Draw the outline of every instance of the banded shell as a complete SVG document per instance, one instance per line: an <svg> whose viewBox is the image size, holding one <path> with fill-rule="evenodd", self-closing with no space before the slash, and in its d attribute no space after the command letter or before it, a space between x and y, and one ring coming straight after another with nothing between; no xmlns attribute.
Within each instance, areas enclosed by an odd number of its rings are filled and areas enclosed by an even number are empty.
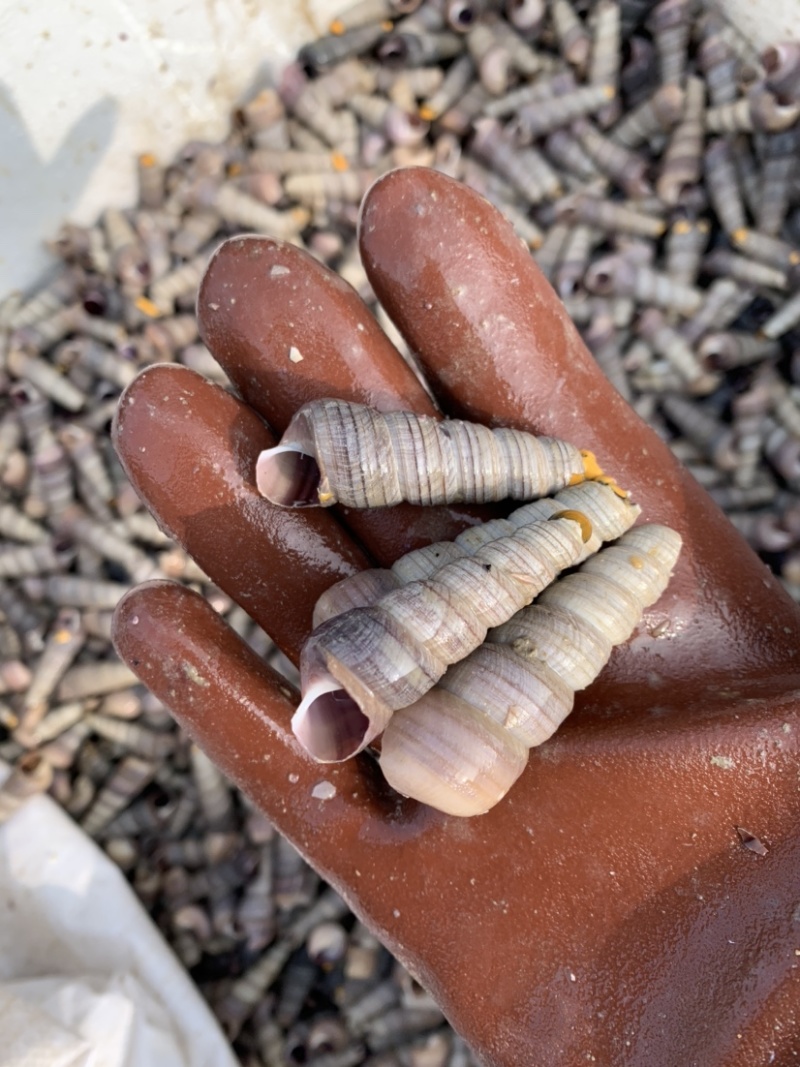
<svg viewBox="0 0 800 1067"><path fill-rule="evenodd" d="M394 711L415 702L436 684L449 666L465 658L484 641L488 630L505 622L548 586L557 573L596 551L602 541L617 537L633 523L640 511L613 487L597 482L586 482L520 508L509 517L464 531L454 542L429 546L404 556L389 572L368 572L342 583L327 599L320 613L325 619L310 636L301 656L301 687L304 697L292 720L293 731L305 748L319 762L336 762L353 756L384 730Z"/></svg>
<svg viewBox="0 0 800 1067"><path fill-rule="evenodd" d="M667 527L652 525L631 529L616 542L589 559L578 571L555 582L534 603L489 635L488 641L445 674L440 684L417 702L394 714L382 737L380 765L386 779L397 791L451 815L468 816L486 812L505 795L526 767L530 747L543 743L554 733L572 709L574 692L588 686L604 667L614 646L630 638L645 608L656 602L666 587L681 548L681 536Z"/></svg>
<svg viewBox="0 0 800 1067"><path fill-rule="evenodd" d="M601 473L593 456L566 442L506 428L493 429L455 419L441 420L408 412L381 413L367 406L326 398L300 407L277 446L261 453L257 462L256 480L261 493L273 503L285 506L327 506L337 503L358 508L390 506L405 501L418 504L478 503L511 499L531 500Z"/></svg>

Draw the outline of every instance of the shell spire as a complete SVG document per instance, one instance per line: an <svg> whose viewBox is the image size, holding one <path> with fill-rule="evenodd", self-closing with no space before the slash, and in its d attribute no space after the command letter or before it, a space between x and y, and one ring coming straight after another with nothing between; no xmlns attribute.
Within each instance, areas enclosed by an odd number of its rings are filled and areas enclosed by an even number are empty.
<svg viewBox="0 0 800 1067"><path fill-rule="evenodd" d="M466 529L452 541L437 542L409 552L394 563L390 569L367 569L341 580L322 594L315 605L312 622L315 629L328 619L356 607L373 605L384 594L414 580L424 580L443 564L498 538L512 534L516 528L536 519L547 519L560 511L571 511L583 515L591 525L591 534L584 544L581 560L598 551L602 543L616 539L629 528L640 514L638 506L632 504L626 494L611 492L600 481L591 481L567 488L554 495L518 508L506 518L497 518Z"/></svg>
<svg viewBox="0 0 800 1067"><path fill-rule="evenodd" d="M260 492L274 504L293 507L342 505L358 508L391 506L404 501L417 504L480 503L509 499L530 500L601 474L594 456L567 442L507 428L493 429L474 423L397 411L382 413L367 406L325 398L305 405L297 411L278 445L259 454L255 478Z"/></svg>

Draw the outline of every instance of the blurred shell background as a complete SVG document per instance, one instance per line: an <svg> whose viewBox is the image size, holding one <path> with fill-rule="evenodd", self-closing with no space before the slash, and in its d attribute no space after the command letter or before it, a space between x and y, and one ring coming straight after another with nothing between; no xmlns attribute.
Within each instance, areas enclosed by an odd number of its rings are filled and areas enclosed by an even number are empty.
<svg viewBox="0 0 800 1067"><path fill-rule="evenodd" d="M140 152L152 151L167 160L192 137L215 141L226 133L231 108L271 71L291 59L303 43L325 33L330 19L349 4L334 0L305 0L295 5L276 0L202 0L170 5L154 0L84 0L56 0L45 5L0 0L0 219L0 299L13 288L28 288L50 265L43 242L52 236L67 215L74 222L91 223L105 206L126 207L136 200L135 172L130 159ZM797 34L798 0L725 0L724 11L756 47Z"/></svg>

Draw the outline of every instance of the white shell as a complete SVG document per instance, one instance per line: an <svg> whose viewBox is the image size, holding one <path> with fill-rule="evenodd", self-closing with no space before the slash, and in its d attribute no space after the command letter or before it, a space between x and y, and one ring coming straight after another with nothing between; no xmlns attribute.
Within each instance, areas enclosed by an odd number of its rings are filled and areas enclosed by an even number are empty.
<svg viewBox="0 0 800 1067"><path fill-rule="evenodd" d="M574 691L590 683L606 663L613 645L629 638L645 609L657 600L665 588L681 547L681 536L664 526L641 526L626 533L618 543L600 551L578 571L555 582L537 601L491 635L491 640L447 672L439 685L419 701L393 715L383 735L380 762L385 777L396 790L452 815L467 816L485 812L503 797L525 766L520 766L520 748L539 744L548 739L571 710ZM507 748L498 748L496 731L489 727L490 721L507 736Z"/></svg>

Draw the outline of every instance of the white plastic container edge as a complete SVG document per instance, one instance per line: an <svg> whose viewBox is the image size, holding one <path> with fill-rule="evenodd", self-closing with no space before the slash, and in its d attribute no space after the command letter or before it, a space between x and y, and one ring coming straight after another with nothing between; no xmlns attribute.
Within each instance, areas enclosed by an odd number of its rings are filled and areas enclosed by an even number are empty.
<svg viewBox="0 0 800 1067"><path fill-rule="evenodd" d="M64 218L88 224L107 206L127 207L135 202L135 162L137 154L148 151L167 162L188 139L219 140L228 129L231 108L254 88L269 83L271 73L291 59L301 44L326 32L329 20L343 5L335 0L182 0L52 0L44 4L0 1L0 298L14 288L32 287L51 261L42 243L53 236Z"/></svg>
<svg viewBox="0 0 800 1067"><path fill-rule="evenodd" d="M47 795L32 796L0 824L0 1067L168 1067L236 1067L237 1060L210 1009L136 897L126 879L100 848ZM0 785L10 769L0 760Z"/></svg>
<svg viewBox="0 0 800 1067"><path fill-rule="evenodd" d="M135 198L135 157L146 150L166 161L190 138L219 139L227 129L231 108L251 90L268 83L270 73L288 61L303 42L325 33L330 18L348 5L348 0L183 0L52 0L45 4L0 0L0 227L0 298L13 288L30 289L51 262L43 246L65 218L84 223L92 222L103 207L133 205ZM800 0L721 0L725 12L759 49L772 41L800 37Z"/></svg>

